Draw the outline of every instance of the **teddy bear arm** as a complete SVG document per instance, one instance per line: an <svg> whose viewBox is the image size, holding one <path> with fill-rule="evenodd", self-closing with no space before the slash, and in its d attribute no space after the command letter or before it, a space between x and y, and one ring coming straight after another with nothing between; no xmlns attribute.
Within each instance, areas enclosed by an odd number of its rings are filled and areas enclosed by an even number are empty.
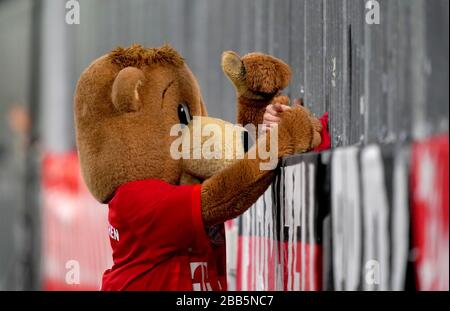
<svg viewBox="0 0 450 311"><path fill-rule="evenodd" d="M236 217L243 213L265 192L276 176L276 169L263 169L262 164L267 164L267 162L260 159L259 152L255 152L255 158L251 158L248 152L246 157L208 179L203 182L201 196L203 220L206 226L217 224ZM282 114L276 138L277 144L276 164L280 158L299 152L304 152L310 150L316 142L314 136L314 125L307 111L302 108L295 108ZM257 143L253 148L269 150L272 132L269 132L258 139Z"/></svg>
<svg viewBox="0 0 450 311"><path fill-rule="evenodd" d="M265 191L272 182L276 174L274 170L268 171L260 171L258 160L242 160L231 167L205 181L202 186L201 196L202 208L202 215L205 226L209 226L221 223L234 218L245 212Z"/></svg>

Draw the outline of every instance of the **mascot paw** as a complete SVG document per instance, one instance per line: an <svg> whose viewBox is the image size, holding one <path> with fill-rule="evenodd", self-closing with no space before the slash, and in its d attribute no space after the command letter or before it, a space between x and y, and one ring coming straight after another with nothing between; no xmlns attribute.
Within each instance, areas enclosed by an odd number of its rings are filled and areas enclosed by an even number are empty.
<svg viewBox="0 0 450 311"><path fill-rule="evenodd" d="M313 117L307 109L301 106L296 105L290 110L283 112L281 116L281 120L278 128L279 146L280 146L282 155L286 155L310 151L321 143L321 137L320 133L322 128L321 127L320 121Z"/></svg>
<svg viewBox="0 0 450 311"><path fill-rule="evenodd" d="M322 143L321 132L322 134L322 122L311 113L308 108L306 108L303 104L303 100L301 99L295 99L294 102L293 107L296 108L300 108L306 111L308 114L313 127L313 133L312 148L316 148L318 146ZM278 97L274 98L277 99Z"/></svg>

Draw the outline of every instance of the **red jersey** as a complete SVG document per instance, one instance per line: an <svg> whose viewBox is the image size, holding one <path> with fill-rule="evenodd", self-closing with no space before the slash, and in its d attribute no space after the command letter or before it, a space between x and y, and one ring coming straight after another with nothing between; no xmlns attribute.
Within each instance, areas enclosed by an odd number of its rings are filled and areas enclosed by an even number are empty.
<svg viewBox="0 0 450 311"><path fill-rule="evenodd" d="M188 185L174 186L160 180L142 180L127 183L119 187L109 205L109 233L111 245L113 252L113 267L104 272L102 286L103 290L226 290L225 241L221 243L215 243L208 237L203 224L201 213L201 185Z"/></svg>

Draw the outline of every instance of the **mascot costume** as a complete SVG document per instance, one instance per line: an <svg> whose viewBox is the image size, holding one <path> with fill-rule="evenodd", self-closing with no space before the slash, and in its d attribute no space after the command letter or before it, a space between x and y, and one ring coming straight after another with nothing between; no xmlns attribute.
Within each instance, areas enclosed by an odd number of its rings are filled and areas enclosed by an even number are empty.
<svg viewBox="0 0 450 311"><path fill-rule="evenodd" d="M260 150L269 150L270 135L276 136L276 149L269 151L277 160L284 156L312 150L322 144L324 125L300 105L282 113L277 130L268 129L260 134L251 133L255 143L247 150L247 140L242 127L209 117L196 79L180 55L172 47L148 48L135 45L127 48L117 48L96 60L83 72L77 84L74 101L77 147L83 176L90 191L99 202L108 204L109 236L113 252L113 266L103 274L102 290L226 290L225 247L223 223L242 214L263 194L276 175L276 169L262 169L264 162ZM261 125L265 107L275 100L288 106L289 100L279 92L289 84L291 73L289 66L278 59L259 53L252 53L242 57L233 52L225 52L222 57L222 68L237 90L237 122L242 125ZM226 139L221 135L202 137L207 128L234 130L233 139ZM214 157L204 157L205 144L214 147ZM180 136L172 134L178 127Z"/></svg>

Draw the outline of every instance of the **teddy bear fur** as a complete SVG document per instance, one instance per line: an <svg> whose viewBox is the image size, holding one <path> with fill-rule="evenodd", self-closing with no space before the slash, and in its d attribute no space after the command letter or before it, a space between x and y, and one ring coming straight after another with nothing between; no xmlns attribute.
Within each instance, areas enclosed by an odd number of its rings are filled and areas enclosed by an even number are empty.
<svg viewBox="0 0 450 311"><path fill-rule="evenodd" d="M118 48L94 61L82 74L77 84L74 101L76 138L82 173L89 189L99 202L108 203L119 186L130 181L148 179L159 179L175 185L182 183L203 182L201 193L202 216L205 226L222 223L245 212L269 186L276 174L276 170L261 170L260 164L264 161L258 157L250 159L246 154L242 160L236 158L231 161L213 161L202 159L192 162L182 159L174 159L170 154L170 147L176 137L169 135L171 127L179 122L177 108L180 103L187 104L193 116L205 117L205 123L220 123L212 118L206 119L207 113L197 81L183 59L174 49L167 45L159 48L145 48L137 45L126 48ZM238 111L237 121L241 124L260 124L266 107L289 82L291 73L288 65L273 57L258 53L252 53L242 57L233 52L224 52L222 60L222 69L236 88ZM278 129L278 157L310 150L320 143L320 126L304 107L295 107L283 113ZM257 138L253 149L267 148L267 139L273 132L268 132ZM286 105L289 99L283 98Z"/></svg>

